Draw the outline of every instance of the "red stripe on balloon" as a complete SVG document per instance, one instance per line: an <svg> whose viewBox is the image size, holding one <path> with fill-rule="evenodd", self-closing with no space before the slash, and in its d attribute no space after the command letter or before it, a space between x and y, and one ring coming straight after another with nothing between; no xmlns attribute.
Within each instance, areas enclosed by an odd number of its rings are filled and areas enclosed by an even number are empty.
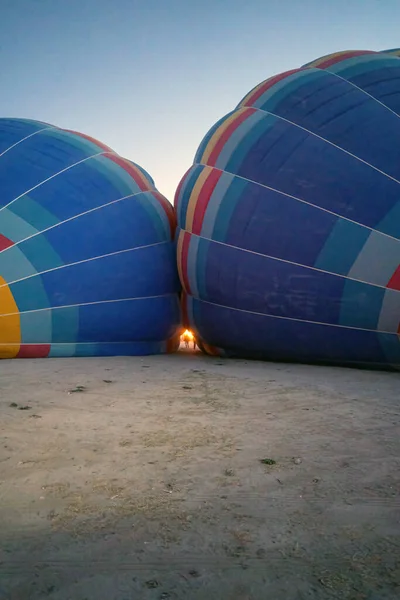
<svg viewBox="0 0 400 600"><path fill-rule="evenodd" d="M188 263L188 257L190 242L190 234L185 232L183 234L181 256L181 269L183 281L183 286L185 290L188 294L191 294L190 284L189 281L187 269Z"/></svg>
<svg viewBox="0 0 400 600"><path fill-rule="evenodd" d="M18 353L17 358L45 358L49 355L51 347L50 344L22 344Z"/></svg>
<svg viewBox="0 0 400 600"><path fill-rule="evenodd" d="M210 199L215 188L219 180L222 175L222 171L213 169L208 176L203 185L197 199L193 220L192 231L195 234L200 235L205 213Z"/></svg>
<svg viewBox="0 0 400 600"><path fill-rule="evenodd" d="M211 166L215 166L216 161L225 144L235 130L249 117L257 111L253 108L249 108L239 113L238 117L232 121L232 122L225 130L215 145L207 161L207 165Z"/></svg>
<svg viewBox="0 0 400 600"><path fill-rule="evenodd" d="M154 197L158 200L165 212L169 221L171 234L171 238L173 239L176 228L177 223L176 222L176 217L175 212L173 207L167 199L160 193L157 191L152 192Z"/></svg>
<svg viewBox="0 0 400 600"><path fill-rule="evenodd" d="M122 158L114 154L112 155L107 155L107 159L108 158L117 164L125 170L134 180L138 185L141 191L150 191L150 184L142 173L138 169Z"/></svg>
<svg viewBox="0 0 400 600"><path fill-rule="evenodd" d="M0 234L0 251L4 250L14 245L14 241L13 243L11 240L4 236Z"/></svg>
<svg viewBox="0 0 400 600"><path fill-rule="evenodd" d="M335 57L332 57L323 62L319 63L316 68L322 69L326 68L332 65L348 59L369 54L376 54L376 52L370 51L350 51Z"/></svg>
<svg viewBox="0 0 400 600"><path fill-rule="evenodd" d="M387 289L388 288L400 291L400 265L399 265L390 280L387 285Z"/></svg>
<svg viewBox="0 0 400 600"><path fill-rule="evenodd" d="M249 106L253 105L265 92L272 87L277 83L282 80L291 75L302 70L298 68L296 69L290 70L270 78L259 88L254 91L254 93L247 98L244 105Z"/></svg>

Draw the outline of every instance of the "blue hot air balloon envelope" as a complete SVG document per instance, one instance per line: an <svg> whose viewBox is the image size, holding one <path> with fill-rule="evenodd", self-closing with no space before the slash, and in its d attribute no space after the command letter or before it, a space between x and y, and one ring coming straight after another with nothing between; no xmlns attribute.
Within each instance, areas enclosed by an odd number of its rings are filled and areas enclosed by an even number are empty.
<svg viewBox="0 0 400 600"><path fill-rule="evenodd" d="M122 158L105 145L90 137L42 123L23 119L0 119L0 358L17 357L129 355L166 352L176 349L179 343L179 282L177 274L173 240L175 224L173 207L156 189L150 176L136 164Z"/></svg>
<svg viewBox="0 0 400 600"><path fill-rule="evenodd" d="M264 81L247 94L238 107L215 124L201 142L193 165L180 182L175 199L178 223L177 251L179 272L184 289L185 324L195 330L202 348L212 354L383 368L400 368L400 51L395 49L384 52L355 51L333 54Z"/></svg>

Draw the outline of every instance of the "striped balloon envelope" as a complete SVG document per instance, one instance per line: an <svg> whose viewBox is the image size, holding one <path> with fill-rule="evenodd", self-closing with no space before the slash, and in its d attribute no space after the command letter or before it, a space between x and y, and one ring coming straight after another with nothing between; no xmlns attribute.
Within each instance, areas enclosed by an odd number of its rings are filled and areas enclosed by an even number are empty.
<svg viewBox="0 0 400 600"><path fill-rule="evenodd" d="M384 52L352 51L337 53L268 79L249 92L236 108L213 126L199 146L194 163L183 178L176 192L178 268L183 286L185 324L195 330L202 348L209 353L277 360L388 368L400 368L400 63L398 49Z"/></svg>
<svg viewBox="0 0 400 600"><path fill-rule="evenodd" d="M0 358L21 357L127 355L160 353L176 349L179 343L180 306L174 244L175 217L173 207L156 189L150 176L136 164L122 158L106 146L87 136L34 121L19 119L0 119Z"/></svg>

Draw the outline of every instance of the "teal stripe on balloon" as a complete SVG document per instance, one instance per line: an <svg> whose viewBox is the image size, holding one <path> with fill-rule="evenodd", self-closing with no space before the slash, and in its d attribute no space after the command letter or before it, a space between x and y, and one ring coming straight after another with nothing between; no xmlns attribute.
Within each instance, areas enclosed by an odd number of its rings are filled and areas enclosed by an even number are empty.
<svg viewBox="0 0 400 600"><path fill-rule="evenodd" d="M339 217L320 252L314 265L317 268L325 271L342 275L347 275L365 244L371 232L366 228L351 222Z"/></svg>
<svg viewBox="0 0 400 600"><path fill-rule="evenodd" d="M17 243L26 238L36 234L37 233L37 229L28 223L8 208L4 208L1 212L0 225L0 233L15 243Z"/></svg>
<svg viewBox="0 0 400 600"><path fill-rule="evenodd" d="M38 135L50 138L51 139L57 139L58 142L61 142L61 147L67 145L77 149L88 157L101 152L106 152L103 148L97 145L86 138L85 137L56 128L46 129L40 133Z"/></svg>
<svg viewBox="0 0 400 600"><path fill-rule="evenodd" d="M111 182L116 191L115 199L137 193L142 191L140 187L128 172L115 162L107 155L100 155L102 156L97 156L90 160L87 166L89 166L93 168L102 175L110 182Z"/></svg>
<svg viewBox="0 0 400 600"><path fill-rule="evenodd" d="M379 54L377 55L369 54L364 56L355 57L330 65L326 70L332 73L337 74L346 79L351 79L352 77L376 70L380 71L384 68L391 67L395 67L399 68L399 60L395 57L390 57L384 58Z"/></svg>
<svg viewBox="0 0 400 600"><path fill-rule="evenodd" d="M28 223L38 231L42 231L59 223L59 219L33 199L26 195L19 197L8 209L12 212Z"/></svg>
<svg viewBox="0 0 400 600"><path fill-rule="evenodd" d="M400 239L400 199L397 203L387 214L379 223L375 228L377 230L392 236L396 238L396 239Z"/></svg>
<svg viewBox="0 0 400 600"><path fill-rule="evenodd" d="M0 253L0 274L6 281L10 283L26 277L30 277L36 273L36 270L23 253L19 246L12 246Z"/></svg>
<svg viewBox="0 0 400 600"><path fill-rule="evenodd" d="M10 289L13 295L18 307L21 312L34 310L42 308L49 308L49 300L40 276L35 276L10 285Z"/></svg>
<svg viewBox="0 0 400 600"><path fill-rule="evenodd" d="M199 245L199 239L196 235L189 234L190 236L187 263L187 275L191 292L193 296L198 296L199 292L198 288L197 275L197 257Z"/></svg>
<svg viewBox="0 0 400 600"><path fill-rule="evenodd" d="M152 228L156 237L154 243L165 241L170 239L170 230L168 220L165 212L159 202L154 197L151 192L143 192L132 198L132 202L136 202L140 204L143 210L143 213L147 215L148 219L146 220L149 222L142 224L148 227Z"/></svg>
<svg viewBox="0 0 400 600"><path fill-rule="evenodd" d="M231 185L235 176L229 173L223 172L213 191L209 200L207 206L202 225L201 236L212 239L217 214L221 203Z"/></svg>
<svg viewBox="0 0 400 600"><path fill-rule="evenodd" d="M377 329L382 304L385 292L385 289L380 288L356 281L347 279L345 282L342 296L339 323L341 325L358 328L374 330Z"/></svg>
<svg viewBox="0 0 400 600"><path fill-rule="evenodd" d="M236 149L253 128L256 129L260 121L266 117L261 111L257 111L248 116L232 133L224 145L216 160L215 167L222 170L225 170L230 158Z"/></svg>
<svg viewBox="0 0 400 600"><path fill-rule="evenodd" d="M57 252L56 253L51 245L42 234L29 239L20 244L20 248L30 263L34 267L37 272L42 272L48 270L57 268L65 264L64 262Z"/></svg>
<svg viewBox="0 0 400 600"><path fill-rule="evenodd" d="M306 70L301 70L283 79L275 84L270 88L254 103L251 105L260 109L261 110L273 112L278 104L288 96L304 85L309 85L311 82L328 76L324 71L316 69L310 69Z"/></svg>
<svg viewBox="0 0 400 600"><path fill-rule="evenodd" d="M203 298L207 297L206 275L207 273L208 256L209 250L211 243L207 240L200 238L199 241L197 254L196 273L198 292L198 297Z"/></svg>
<svg viewBox="0 0 400 600"><path fill-rule="evenodd" d="M61 343L57 344L52 344L48 357L52 358L67 357L72 357L77 356L76 348L76 344L70 343L71 344L65 343Z"/></svg>
<svg viewBox="0 0 400 600"><path fill-rule="evenodd" d="M245 180L235 177L221 202L213 230L212 239L218 241L222 242L226 241L227 234L232 216L241 198L245 193L245 189L249 183Z"/></svg>
<svg viewBox="0 0 400 600"><path fill-rule="evenodd" d="M219 127L233 114L236 112L236 109L227 114L218 121L215 124L207 133L203 139L195 155L194 162L198 164L201 163L202 156L210 140Z"/></svg>
<svg viewBox="0 0 400 600"><path fill-rule="evenodd" d="M190 196L199 176L205 167L201 165L195 165L190 172L187 177L182 187L177 211L178 221L179 226L183 229L185 229L187 209Z"/></svg>
<svg viewBox="0 0 400 600"><path fill-rule="evenodd" d="M386 356L389 363L395 366L400 370L400 336L386 333L378 333L378 338L381 346Z"/></svg>
<svg viewBox="0 0 400 600"><path fill-rule="evenodd" d="M96 343L79 343L75 345L75 357L85 357L96 356L101 355L101 345Z"/></svg>
<svg viewBox="0 0 400 600"><path fill-rule="evenodd" d="M22 343L33 344L48 344L52 337L52 321L51 312L47 310L42 310L38 311L20 313L21 335Z"/></svg>
<svg viewBox="0 0 400 600"><path fill-rule="evenodd" d="M52 327L53 334L52 335L52 343L61 343L63 342L68 343L74 342L78 339L79 327L79 306L70 306L68 307L55 308L51 309Z"/></svg>
<svg viewBox="0 0 400 600"><path fill-rule="evenodd" d="M379 330L397 334L400 324L400 295L399 291L392 289L387 289L384 296L381 309L378 325Z"/></svg>
<svg viewBox="0 0 400 600"><path fill-rule="evenodd" d="M158 214L158 221L161 226L159 229L160 241L169 240L171 239L171 229L169 220L166 212L162 205L152 191L142 193L144 198L148 201L145 205L149 210L148 211L154 223L154 213Z"/></svg>
<svg viewBox="0 0 400 600"><path fill-rule="evenodd" d="M278 119L277 117L264 113L259 113L263 116L241 141L231 155L225 167L226 171L234 174L238 172L242 163L253 147L264 134L274 126Z"/></svg>

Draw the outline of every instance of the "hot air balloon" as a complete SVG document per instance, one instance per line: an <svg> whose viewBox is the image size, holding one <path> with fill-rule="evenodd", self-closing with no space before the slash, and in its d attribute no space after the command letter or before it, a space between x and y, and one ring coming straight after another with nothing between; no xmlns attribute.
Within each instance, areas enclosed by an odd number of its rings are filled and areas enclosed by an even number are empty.
<svg viewBox="0 0 400 600"><path fill-rule="evenodd" d="M178 267L184 291L183 306L186 326L194 331L201 348L211 354L288 361L380 368L400 368L400 51L390 50L383 53L366 51L338 52L264 81L247 94L236 108L212 127L199 146L194 163L182 179L176 193Z"/></svg>
<svg viewBox="0 0 400 600"><path fill-rule="evenodd" d="M175 226L174 208L156 189L150 176L141 168L91 137L44 123L21 119L0 119L0 358L20 357L130 355L159 353L178 349L180 328L179 283L177 274L173 239Z"/></svg>

